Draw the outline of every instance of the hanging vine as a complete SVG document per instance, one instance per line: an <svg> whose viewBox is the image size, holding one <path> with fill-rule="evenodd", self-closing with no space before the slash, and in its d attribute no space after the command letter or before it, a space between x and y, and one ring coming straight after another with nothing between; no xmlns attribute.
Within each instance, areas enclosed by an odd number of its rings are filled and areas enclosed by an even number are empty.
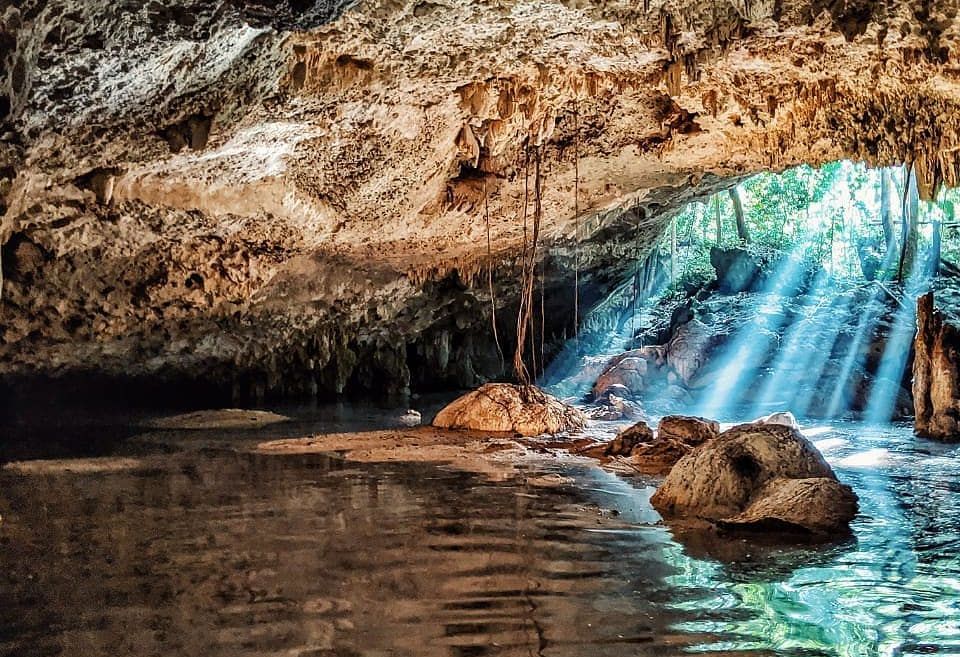
<svg viewBox="0 0 960 657"><path fill-rule="evenodd" d="M534 376L536 376L536 359L535 338L533 328L533 305L536 268L535 269L537 247L539 239L542 214L541 155L539 148L535 149L534 206L532 230L529 245L527 239L527 209L529 197L529 146L525 159L524 224L523 264L522 268L520 301L517 320L517 342L514 357L514 368L518 381L525 386L531 386L530 372L523 359L524 347L528 334L531 340L531 362Z"/></svg>
<svg viewBox="0 0 960 657"><path fill-rule="evenodd" d="M524 148L524 189L522 206L523 240L521 254L521 273L520 290L516 329L516 343L513 361L514 372L519 383L525 386L530 385L530 377L523 358L528 325L527 311L528 299L526 294L527 268L527 250L528 232L527 217L529 201L529 147Z"/></svg>

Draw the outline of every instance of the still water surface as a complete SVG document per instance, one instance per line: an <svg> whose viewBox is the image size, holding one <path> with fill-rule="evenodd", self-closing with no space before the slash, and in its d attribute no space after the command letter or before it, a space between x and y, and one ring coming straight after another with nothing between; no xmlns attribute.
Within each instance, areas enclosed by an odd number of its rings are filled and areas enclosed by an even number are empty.
<svg viewBox="0 0 960 657"><path fill-rule="evenodd" d="M960 654L960 473L958 448L917 441L906 427L874 429L839 423L810 432L844 480L854 486L862 501L852 540L826 547L761 548L742 542L677 541L648 504L655 481L617 476L592 467L545 462L536 470L573 476L574 483L552 488L531 486L524 474L500 483L440 466L417 464L356 464L326 455L260 455L237 449L265 436L289 435L290 427L199 438L193 433L175 447L151 446L137 438L116 438L105 450L133 459L106 461L99 472L68 472L64 463L25 473L8 468L0 472L0 655L106 655L287 656L672 655L677 654L845 656Z"/></svg>

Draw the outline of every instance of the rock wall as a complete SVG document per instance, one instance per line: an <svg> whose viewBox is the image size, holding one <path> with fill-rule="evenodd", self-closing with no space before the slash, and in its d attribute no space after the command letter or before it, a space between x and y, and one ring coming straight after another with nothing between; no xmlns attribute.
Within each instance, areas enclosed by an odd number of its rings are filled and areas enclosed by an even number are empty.
<svg viewBox="0 0 960 657"><path fill-rule="evenodd" d="M942 312L934 307L934 295L932 292L918 298L917 332L915 340L915 350L913 392L915 407L915 430L918 435L930 438L946 440L960 440L960 324L949 321Z"/></svg>
<svg viewBox="0 0 960 657"><path fill-rule="evenodd" d="M7 380L94 372L105 376L204 380L243 395L390 390L453 382L473 385L500 369L489 331L487 271L493 270L508 351L517 266L534 211L535 169L540 170L543 241L537 260L546 266L542 343L571 334L574 269L586 288L579 307L609 291L632 260L647 252L675 208L751 172L850 157L881 164L915 159L925 195L941 181L959 182L958 12L951 2L744 2L740 0L604 0L573 5L539 0L485 3L366 0L349 5L308 0L120 3L103 0L26 0L0 3L0 258L0 376Z"/></svg>

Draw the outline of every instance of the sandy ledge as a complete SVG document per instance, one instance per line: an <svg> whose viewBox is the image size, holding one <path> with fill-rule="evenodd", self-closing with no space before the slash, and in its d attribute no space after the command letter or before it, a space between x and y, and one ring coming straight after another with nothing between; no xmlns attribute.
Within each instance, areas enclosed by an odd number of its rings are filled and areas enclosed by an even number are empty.
<svg viewBox="0 0 960 657"><path fill-rule="evenodd" d="M445 464L461 470L481 474L494 480L511 479L521 474L521 468L537 463L564 461L597 464L596 460L577 455L576 450L586 445L596 445L596 440L581 437L562 440L551 438L518 438L510 434L447 430L427 426L408 429L394 429L352 433L335 433L301 438L275 440L261 443L255 448L258 453L278 454L337 453L347 460L358 462L421 462ZM527 477L527 483L534 485L552 486L570 483L570 479L561 475L541 473Z"/></svg>

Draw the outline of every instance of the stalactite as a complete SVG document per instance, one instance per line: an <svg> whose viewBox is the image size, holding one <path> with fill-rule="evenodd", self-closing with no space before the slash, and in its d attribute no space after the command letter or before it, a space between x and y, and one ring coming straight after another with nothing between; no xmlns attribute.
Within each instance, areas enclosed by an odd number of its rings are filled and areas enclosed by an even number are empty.
<svg viewBox="0 0 960 657"><path fill-rule="evenodd" d="M490 225L487 182L485 177L483 183L484 205L484 210L486 229L487 261L488 285L491 303L491 324L492 332L499 358L501 373L505 369L504 356L499 339L498 334L496 318L496 300L493 282L493 266Z"/></svg>
<svg viewBox="0 0 960 657"><path fill-rule="evenodd" d="M640 214L639 197L635 203L635 207L636 223L634 239L634 269L633 292L631 319L631 330L629 346L632 350L635 341L636 331L636 319L637 305L640 288L639 272L640 262L639 258L640 244Z"/></svg>
<svg viewBox="0 0 960 657"><path fill-rule="evenodd" d="M580 232L579 209L579 149L580 145L579 112L577 101L575 99L574 110L574 208L575 232L574 259L574 337L578 355L580 348L579 339L579 284L580 262ZM645 0L645 8L648 8L648 0Z"/></svg>

